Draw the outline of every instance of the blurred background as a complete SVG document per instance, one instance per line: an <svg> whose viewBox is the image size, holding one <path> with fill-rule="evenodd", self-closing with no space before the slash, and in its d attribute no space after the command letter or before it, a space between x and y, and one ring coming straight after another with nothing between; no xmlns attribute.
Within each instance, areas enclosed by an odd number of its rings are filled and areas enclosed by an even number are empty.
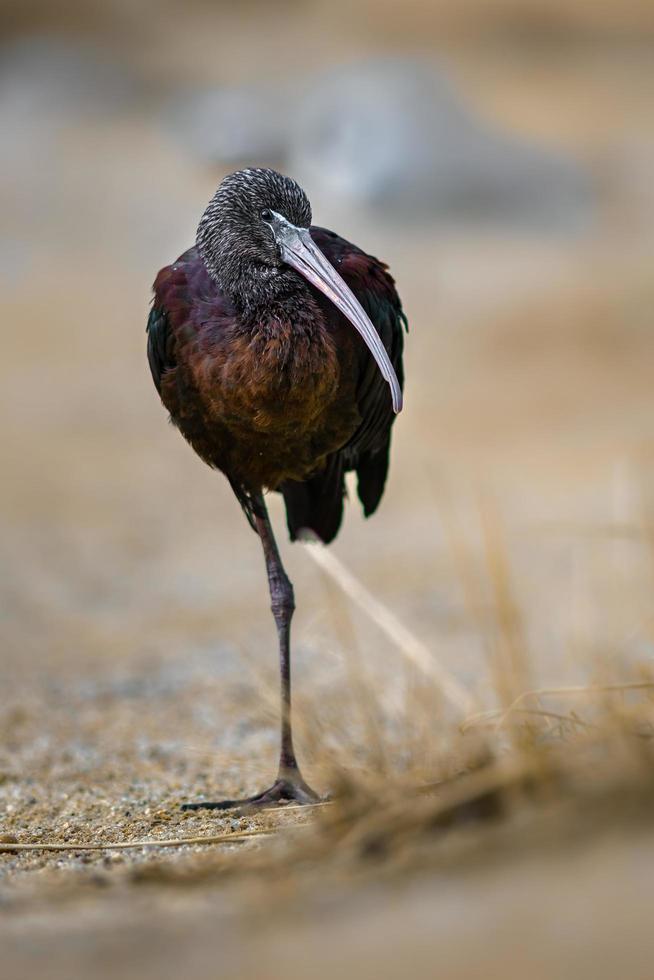
<svg viewBox="0 0 654 980"><path fill-rule="evenodd" d="M649 682L653 651L654 398L654 282L654 6L644 0L598 3L536 0L225 2L167 0L62 2L0 5L0 257L1 540L0 791L6 828L14 834L99 833L109 814L114 833L149 833L156 808L204 793L254 791L269 774L276 752L276 661L261 555L225 480L202 465L169 425L151 382L145 356L145 326L154 275L193 243L197 221L223 175L243 165L272 166L299 179L312 201L314 219L389 262L409 319L406 407L395 428L390 482L379 513L366 523L353 499L333 553L407 626L470 696L470 713L501 708L529 688ZM321 758L354 774L377 769L422 778L454 768L442 725L462 719L423 682L402 652L320 571L303 548L286 544L281 506L271 504L289 573L297 585L295 696L307 725L301 750L312 782L321 783ZM54 866L45 856L11 858L5 870L43 873ZM149 814L124 821L125 801Z"/></svg>

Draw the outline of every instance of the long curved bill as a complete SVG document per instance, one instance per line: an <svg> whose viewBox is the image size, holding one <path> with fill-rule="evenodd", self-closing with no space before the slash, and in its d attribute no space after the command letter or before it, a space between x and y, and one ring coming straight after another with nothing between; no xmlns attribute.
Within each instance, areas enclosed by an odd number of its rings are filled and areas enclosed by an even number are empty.
<svg viewBox="0 0 654 980"><path fill-rule="evenodd" d="M393 409L396 414L402 410L402 391L394 369L377 331L363 308L349 287L316 245L311 237L309 229L297 227L282 216L274 212L270 223L281 251L282 260L290 265L325 295L350 321L366 343L391 391Z"/></svg>

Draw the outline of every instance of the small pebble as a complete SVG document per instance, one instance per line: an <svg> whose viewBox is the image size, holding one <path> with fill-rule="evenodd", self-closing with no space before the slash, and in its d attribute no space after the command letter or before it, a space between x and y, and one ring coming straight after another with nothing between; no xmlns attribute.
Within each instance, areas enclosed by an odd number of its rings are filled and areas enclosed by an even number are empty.
<svg viewBox="0 0 654 980"><path fill-rule="evenodd" d="M0 844L14 844L18 843L18 838L12 834L7 833L5 834L0 834ZM18 853L13 851L5 852L6 853Z"/></svg>

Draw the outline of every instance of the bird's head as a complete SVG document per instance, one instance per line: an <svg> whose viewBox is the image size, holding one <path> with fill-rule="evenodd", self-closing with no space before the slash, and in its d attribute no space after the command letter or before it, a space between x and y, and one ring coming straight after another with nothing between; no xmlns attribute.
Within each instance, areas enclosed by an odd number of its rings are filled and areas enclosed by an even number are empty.
<svg viewBox="0 0 654 980"><path fill-rule="evenodd" d="M363 338L391 389L394 411L399 412L402 405L401 389L388 355L373 324L352 291L314 243L309 230L312 218L311 207L305 192L294 180L269 169L253 168L235 172L225 177L203 214L197 232L197 246L210 275L237 307L247 311L261 308L289 294L297 284L298 274L325 295L347 317Z"/></svg>

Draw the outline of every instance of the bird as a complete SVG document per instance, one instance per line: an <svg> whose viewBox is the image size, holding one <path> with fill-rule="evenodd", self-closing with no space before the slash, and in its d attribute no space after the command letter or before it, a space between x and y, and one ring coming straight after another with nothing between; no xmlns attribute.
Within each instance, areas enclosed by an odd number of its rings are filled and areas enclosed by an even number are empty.
<svg viewBox="0 0 654 980"><path fill-rule="evenodd" d="M263 550L278 644L281 691L280 755L277 776L268 789L246 798L186 803L185 810L251 808L319 802L320 796L303 778L292 739L290 626L295 604L293 587L283 566L263 495L273 491L282 494L291 542L308 538L330 544L342 522L346 472L356 471L358 495L366 518L377 510L387 478L392 425L403 404L403 346L407 320L388 266L330 230L312 224L311 202L296 180L267 168L246 168L225 176L199 220L195 245L157 274L147 326L147 355L154 384L171 421L202 460L225 475L252 529L258 534Z"/></svg>

